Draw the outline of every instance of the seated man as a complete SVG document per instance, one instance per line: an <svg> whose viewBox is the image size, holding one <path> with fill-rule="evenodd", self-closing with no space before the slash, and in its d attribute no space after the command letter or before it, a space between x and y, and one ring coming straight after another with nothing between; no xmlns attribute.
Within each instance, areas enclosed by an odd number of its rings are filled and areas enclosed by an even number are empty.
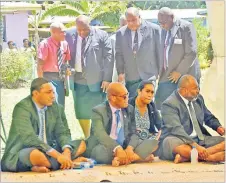
<svg viewBox="0 0 226 183"><path fill-rule="evenodd" d="M135 111L136 131L138 133L139 139L140 142L145 141L149 141L153 154L157 149L158 147L159 138L161 134L161 130L160 130L162 122L161 116L155 106L155 104L153 101L154 94L155 88L154 90L155 84L155 80L150 79L150 80L143 81L142 80L138 86L137 92L137 96L134 97L129 99L129 104L130 104L134 107Z"/></svg>
<svg viewBox="0 0 226 183"><path fill-rule="evenodd" d="M191 149L195 146L198 152L198 156L200 160L205 161L216 162L225 160L225 145L224 138L220 136L211 136L204 127L204 124L216 131L221 135L225 135L225 128L221 126L217 118L209 111L205 105L203 97L199 93L199 88L198 84L196 80L193 76L189 75L184 75L180 80L178 84L178 89L173 92L164 102L161 109L163 121L162 134L160 139L163 140L160 150L160 158L167 160L174 160L175 163L178 163L190 160Z"/></svg>
<svg viewBox="0 0 226 183"><path fill-rule="evenodd" d="M4 154L1 163L2 171L7 171L18 172L25 171L48 172L51 170L64 169L68 169L73 167L73 163L72 159L74 159L84 152L86 147L84 141L71 141L70 132L67 125L66 117L62 108L64 108L53 101L55 100L53 89L50 83L46 80L42 78L37 78L32 81L31 86L31 94L16 105L14 109L12 122Z"/></svg>
<svg viewBox="0 0 226 183"><path fill-rule="evenodd" d="M92 118L92 122L91 135L87 141L87 150L85 156L96 160L97 163L112 164L113 166L117 166L131 163L132 162L139 161L147 158L151 153L150 149L147 142L139 144L139 138L136 133L136 126L134 116L134 108L130 105L128 105L128 92L124 85L120 83L115 82L110 84L107 90L107 95L108 101L93 108Z"/></svg>

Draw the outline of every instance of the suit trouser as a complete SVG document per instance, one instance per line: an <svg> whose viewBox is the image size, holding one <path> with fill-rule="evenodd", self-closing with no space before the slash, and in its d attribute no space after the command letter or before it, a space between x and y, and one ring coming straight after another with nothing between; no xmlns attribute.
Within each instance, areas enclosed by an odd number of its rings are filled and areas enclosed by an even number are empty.
<svg viewBox="0 0 226 183"><path fill-rule="evenodd" d="M137 94L137 90L138 86L142 80L140 79L141 80L130 81L126 81L126 87L129 93L129 97L132 98L130 97L135 97Z"/></svg>
<svg viewBox="0 0 226 183"><path fill-rule="evenodd" d="M177 82L176 84L174 83L169 82L171 81L168 81L164 82L159 82L157 90L155 96L155 100L156 108L159 110L161 110L161 106L164 101L177 89Z"/></svg>
<svg viewBox="0 0 226 183"><path fill-rule="evenodd" d="M43 75L44 78L52 83L55 94L56 101L57 103L62 105L65 106L65 96L64 81L62 81L59 77L59 73L57 72L44 72Z"/></svg>
<svg viewBox="0 0 226 183"><path fill-rule="evenodd" d="M111 164L113 159L114 158L112 149L109 149L104 146L105 145L99 144L92 149L90 156L90 158L94 159L98 162L96 163L105 164ZM158 144L158 141L153 139L148 139L144 140L140 140L140 144L134 149L134 151L137 155L143 159L144 159L149 156L149 155L153 153L153 151L157 148Z"/></svg>
<svg viewBox="0 0 226 183"><path fill-rule="evenodd" d="M175 136L167 136L162 142L160 146L159 151L160 159L165 160L174 160L176 154L173 152L175 148L181 145L185 144L183 140ZM225 138L220 136L205 136L204 141L199 141L198 138L194 138L193 140L200 145L206 148L211 147L220 143L225 140Z"/></svg>

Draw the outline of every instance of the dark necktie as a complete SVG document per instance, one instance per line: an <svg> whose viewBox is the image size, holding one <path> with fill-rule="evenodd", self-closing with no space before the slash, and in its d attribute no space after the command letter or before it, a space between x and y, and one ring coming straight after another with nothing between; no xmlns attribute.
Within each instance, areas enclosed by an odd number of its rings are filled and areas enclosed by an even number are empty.
<svg viewBox="0 0 226 183"><path fill-rule="evenodd" d="M134 55L137 53L138 49L138 33L136 30L133 43L133 51Z"/></svg>
<svg viewBox="0 0 226 183"><path fill-rule="evenodd" d="M82 38L82 42L81 51L81 60L82 68L85 66L84 57L85 48L86 44L86 38Z"/></svg>
<svg viewBox="0 0 226 183"><path fill-rule="evenodd" d="M171 32L169 29L168 34L168 35L164 43L164 65L163 66L166 71L167 65L167 56L168 52L167 54L167 48L169 44L169 41L171 36Z"/></svg>
<svg viewBox="0 0 226 183"><path fill-rule="evenodd" d="M61 48L59 47L57 51L57 55L58 63L59 73L60 73L63 62L63 57Z"/></svg>
<svg viewBox="0 0 226 183"><path fill-rule="evenodd" d="M191 117L193 124L195 130L199 139L200 140L204 140L204 137L199 125L198 121L196 117L195 111L191 104L191 101L189 101L188 106L189 106L189 110L191 115Z"/></svg>
<svg viewBox="0 0 226 183"><path fill-rule="evenodd" d="M116 140L122 147L123 145L123 143L125 139L124 134L124 130L122 126L122 124L120 118L120 110L116 110L115 112L116 116L117 128L116 134L117 132L117 140Z"/></svg>

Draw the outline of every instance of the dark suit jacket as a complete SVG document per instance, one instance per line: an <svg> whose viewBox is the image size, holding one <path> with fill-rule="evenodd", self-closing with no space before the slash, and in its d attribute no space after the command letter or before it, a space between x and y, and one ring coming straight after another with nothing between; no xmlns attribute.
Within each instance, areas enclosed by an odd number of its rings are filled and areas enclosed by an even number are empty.
<svg viewBox="0 0 226 183"><path fill-rule="evenodd" d="M156 133L155 127L159 130L161 129L162 121L161 117L158 111L155 106L154 102L152 101L149 105L148 103L147 109L148 107L148 112L149 116L150 124L149 132L152 133ZM136 97L132 98L129 99L129 104L130 104L134 107L135 107L135 103Z"/></svg>
<svg viewBox="0 0 226 183"><path fill-rule="evenodd" d="M186 143L189 144L195 141L189 136L192 132L192 122L191 122L188 110L183 100L180 96L177 91L174 91L164 102L162 105L161 113L162 113L163 124L162 131L161 140L170 135L176 136L181 139ZM197 119L202 132L205 135L210 136L210 135L207 131L203 125L204 124L216 131L219 126L221 126L221 125L216 117L209 111L205 105L203 97L199 94L198 97L196 101L192 102L195 110Z"/></svg>
<svg viewBox="0 0 226 183"><path fill-rule="evenodd" d="M200 79L201 75L200 67L199 65L197 51L197 45L195 28L194 28L193 24L185 20L179 19L177 19L174 26L173 30L171 32L171 38L169 54L168 59L168 67L167 71L163 70L164 54L164 45L167 33L167 31L163 30L162 29L161 36L161 54L160 71L159 69L160 77L160 82L168 81L168 77L171 72L176 71L182 74L183 75L188 74L192 75L198 80ZM178 44L174 42L177 38L182 40L182 44Z"/></svg>
<svg viewBox="0 0 226 183"><path fill-rule="evenodd" d="M120 74L125 73L125 77L126 81L134 81L142 79L143 80L149 79L150 77L154 76L158 77L159 66L160 58L160 30L159 26L149 22L143 20L141 25L140 30L142 41L139 47L135 59L132 49L132 41L131 30L124 26L117 31L116 36L115 54L117 72Z"/></svg>
<svg viewBox="0 0 226 183"><path fill-rule="evenodd" d="M71 145L71 138L69 129L64 124L68 122L62 117L64 121L62 123L61 117L62 111L60 111L59 105L55 103L51 106L49 106L46 112L46 132L47 140L48 144L46 144L38 138L39 130L39 119L36 107L32 100L31 96L28 97L19 102L15 107L13 113L13 117L11 126L8 138L6 144L5 152L1 161L1 166L3 171L17 171L17 166L19 151L25 148L33 147L38 149L44 152L46 152L52 148L56 148L57 143L60 149L65 145Z"/></svg>
<svg viewBox="0 0 226 183"><path fill-rule="evenodd" d="M105 146L108 150L112 152L115 147L119 145L117 142L110 137L112 122L112 112L109 104L108 101L105 102L93 108L92 113L92 121L91 134L88 140L87 151L92 150L97 144L101 144ZM139 139L135 132L136 128L136 126L134 116L134 109L130 104L127 108L123 109L122 110L123 117L124 131L125 139L124 144L124 148L129 145L133 146L135 148L138 144Z"/></svg>
<svg viewBox="0 0 226 183"><path fill-rule="evenodd" d="M87 82L87 84L92 91L99 91L101 90L100 86L97 88L92 88L96 83L100 83L103 81L109 81L109 83L112 79L113 67L114 63L111 60L112 52L112 48L111 43L106 32L102 30L91 27L90 33L86 45L84 55L84 60L86 64L84 68L84 75ZM71 55L71 57L70 64L73 69L75 67L75 63L76 53L77 45L76 47L78 34L77 33L76 28L72 28L67 31L66 36L66 40L68 43ZM75 76L74 81L76 82L77 78Z"/></svg>

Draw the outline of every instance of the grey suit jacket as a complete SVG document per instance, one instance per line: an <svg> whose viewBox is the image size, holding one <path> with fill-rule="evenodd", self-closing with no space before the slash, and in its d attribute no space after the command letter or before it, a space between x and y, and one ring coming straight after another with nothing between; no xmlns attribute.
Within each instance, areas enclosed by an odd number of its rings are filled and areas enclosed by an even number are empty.
<svg viewBox="0 0 226 183"><path fill-rule="evenodd" d="M91 134L88 140L87 145L88 143L87 151L91 151L97 144L101 144L105 146L106 148L112 152L115 147L119 145L117 142L110 137L111 130L112 124L112 112L109 104L108 101L105 102L93 108L92 117L92 121ZM125 140L123 145L125 149L128 145L130 145L135 148L138 144L139 143L139 139L137 135L136 134L136 125L134 115L134 110L133 106L129 105L126 109L122 109L123 117L124 130Z"/></svg>
<svg viewBox="0 0 226 183"><path fill-rule="evenodd" d="M164 30L162 30L161 35L161 54L160 71L159 69L160 75L160 82L168 81L168 77L171 72L176 71L182 74L183 75L188 74L192 75L198 80L200 79L201 75L200 67L199 64L197 56L197 48L196 33L192 23L189 22L185 20L179 19L178 18L175 22L175 26L171 32L171 38L169 54L168 59L168 67L166 71L163 69L164 55L164 45L166 37L167 32ZM180 39L182 40L182 44L177 44L176 42Z"/></svg>
<svg viewBox="0 0 226 183"><path fill-rule="evenodd" d="M118 74L126 73L125 74L126 81L133 81L141 79L145 80L155 75L157 77L158 75L160 58L160 30L159 26L143 20L141 25L140 30L142 41L139 47L135 59L132 50L132 45L131 30L124 26L117 31L116 36L115 54L116 60L116 65Z"/></svg>
<svg viewBox="0 0 226 183"><path fill-rule="evenodd" d="M111 43L108 37L108 35L105 31L91 27L91 29L88 40L87 41L85 49L85 55L84 60L86 64L84 68L84 76L86 80L89 87L93 86L94 85L103 81L108 81L110 82L112 80L113 64L111 60L112 50ZM75 66L75 62L77 45L77 37L78 35L75 27L71 29L66 32L66 41L68 42L71 55L71 56L70 64L73 69ZM75 77L73 82L75 82L80 79ZM99 90L100 92L100 87L99 87L97 91Z"/></svg>
<svg viewBox="0 0 226 183"><path fill-rule="evenodd" d="M161 111L162 115L163 123L162 131L161 140L170 135L176 136L184 141L185 143L190 144L195 141L189 136L192 132L193 127L190 118L188 110L184 102L176 90L163 102ZM216 117L209 111L205 105L203 97L199 94L197 100L193 102L192 102L195 110L197 119L202 132L205 135L210 136L210 135L207 131L203 125L204 124L216 131L219 126L221 126L221 125Z"/></svg>

